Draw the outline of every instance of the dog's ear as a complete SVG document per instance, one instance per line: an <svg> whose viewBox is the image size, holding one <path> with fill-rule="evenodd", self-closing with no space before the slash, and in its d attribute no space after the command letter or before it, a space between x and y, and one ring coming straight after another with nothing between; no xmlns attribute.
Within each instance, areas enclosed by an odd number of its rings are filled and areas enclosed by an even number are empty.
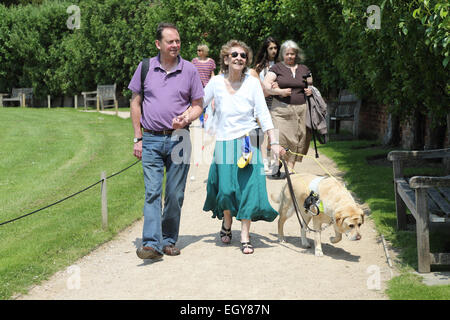
<svg viewBox="0 0 450 320"><path fill-rule="evenodd" d="M334 215L336 224L338 227L342 227L343 222L346 217L344 208L340 207L338 208L337 208Z"/></svg>
<svg viewBox="0 0 450 320"><path fill-rule="evenodd" d="M365 203L361 204L358 203L357 206L362 212L361 213L362 224L364 224L364 219L366 214L369 215L371 211L370 212L370 207L366 204Z"/></svg>
<svg viewBox="0 0 450 320"><path fill-rule="evenodd" d="M336 224L338 227L342 227L343 218L340 216L336 215L335 218Z"/></svg>

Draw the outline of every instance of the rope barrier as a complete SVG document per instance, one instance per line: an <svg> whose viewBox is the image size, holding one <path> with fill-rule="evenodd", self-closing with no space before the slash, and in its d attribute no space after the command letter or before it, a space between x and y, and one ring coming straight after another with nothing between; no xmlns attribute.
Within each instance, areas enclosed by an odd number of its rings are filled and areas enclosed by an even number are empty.
<svg viewBox="0 0 450 320"><path fill-rule="evenodd" d="M73 197L89 189L102 182L104 180L100 178L100 180L81 190L75 193L55 202L42 208L38 209L26 214L10 220L0 223L0 226L13 222L31 215L48 208L60 203ZM135 165L142 160L138 160L126 168L125 168L116 173L113 174L105 178L106 179L112 178L113 177L127 170Z"/></svg>
<svg viewBox="0 0 450 320"><path fill-rule="evenodd" d="M46 209L60 203L73 197L83 192L88 190L103 181L103 179L100 179L100 180L81 190L73 194L55 202L42 208L38 209L26 214L10 220L0 223L0 226L13 222L31 215ZM318 160L311 156L293 152L290 150L286 150L292 154L302 156L313 158L322 169L331 177L335 179L338 181L327 169L322 166ZM142 160L137 160L137 161L125 168L117 172L106 177L105 180L113 177L127 170L135 165Z"/></svg>

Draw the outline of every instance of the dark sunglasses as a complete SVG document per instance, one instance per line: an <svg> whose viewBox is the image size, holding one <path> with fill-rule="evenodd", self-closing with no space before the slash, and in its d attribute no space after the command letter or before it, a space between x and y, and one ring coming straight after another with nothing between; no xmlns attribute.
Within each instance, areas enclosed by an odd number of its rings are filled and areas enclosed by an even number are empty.
<svg viewBox="0 0 450 320"><path fill-rule="evenodd" d="M234 59L235 58L240 54L237 52L232 52L231 55ZM245 53L240 53L241 58L245 59L247 58L247 54Z"/></svg>
<svg viewBox="0 0 450 320"><path fill-rule="evenodd" d="M201 49L197 49L197 53L198 52L204 51Z"/></svg>

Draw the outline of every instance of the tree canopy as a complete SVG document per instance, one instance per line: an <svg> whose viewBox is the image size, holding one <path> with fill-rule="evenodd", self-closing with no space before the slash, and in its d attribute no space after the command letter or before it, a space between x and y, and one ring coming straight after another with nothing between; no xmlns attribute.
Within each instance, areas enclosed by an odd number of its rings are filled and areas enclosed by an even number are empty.
<svg viewBox="0 0 450 320"><path fill-rule="evenodd" d="M38 95L68 95L95 88L96 84L116 82L125 95L129 95L127 85L141 58L157 54L154 42L156 25L162 21L174 22L179 29L182 40L182 56L189 60L195 57L197 44L204 43L210 47L210 56L217 61L221 45L231 39L238 39L247 43L256 52L269 34L283 41L289 39L296 41L306 54L306 64L313 71L315 84L326 96L346 86L360 96L389 106L390 112L403 117L418 111L439 121L444 119L449 110L448 55L449 30L448 1L436 0L395 1L391 0L378 0L379 16L368 9L374 1L364 0L205 0L201 1L193 0L81 0L77 1L8 1L7 4L30 2L35 4L16 6L0 6L0 92L7 92L14 86L33 86ZM70 16L66 8L76 4L80 9L80 29L69 29L66 22ZM380 28L371 28L369 22L376 19Z"/></svg>

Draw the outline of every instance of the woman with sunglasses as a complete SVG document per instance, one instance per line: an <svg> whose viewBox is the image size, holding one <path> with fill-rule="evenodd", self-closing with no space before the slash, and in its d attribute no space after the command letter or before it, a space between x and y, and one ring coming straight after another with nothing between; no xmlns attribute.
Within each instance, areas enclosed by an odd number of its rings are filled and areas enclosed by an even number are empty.
<svg viewBox="0 0 450 320"><path fill-rule="evenodd" d="M207 196L202 210L214 212L212 217L222 220L222 227L220 233L221 241L225 244L229 244L232 238L231 227L233 217L241 221L241 251L245 254L252 254L254 249L250 242L249 230L251 221L272 221L279 215L271 206L268 200L264 172L261 155L256 139L258 135L256 132L259 128L256 118L258 118L263 131L267 133L271 139L271 149L277 156L286 153L275 140L274 127L266 103L260 81L246 72L252 60L251 49L243 42L235 40L229 40L221 49L221 74L212 78L205 88L204 107L214 98L217 121L216 142L213 160L210 168L207 185ZM245 166L238 165L244 146L249 148L252 154L250 162ZM250 135L250 139L244 138Z"/></svg>
<svg viewBox="0 0 450 320"><path fill-rule="evenodd" d="M269 69L269 71L264 80L263 84L267 92L273 96L271 111L272 119L275 127L278 131L280 144L293 152L286 155L285 159L289 168L285 168L285 171L294 169L295 163L302 161L302 156L295 155L294 153L306 154L308 150L311 137L311 133L306 129L306 114L307 110L306 97L312 94L312 90L306 87L303 77L310 73L309 68L305 65L301 64L303 57L302 51L294 41L288 40L281 45L280 52L282 61L277 63ZM281 173L279 169L276 176L280 177ZM275 81L279 86L272 86Z"/></svg>
<svg viewBox="0 0 450 320"><path fill-rule="evenodd" d="M205 87L209 81L214 75L214 70L215 72L216 66L215 61L211 58L208 57L209 49L207 45L202 44L197 47L197 56L191 61L198 70L203 87ZM203 128L204 118L204 114L203 112L199 119Z"/></svg>

